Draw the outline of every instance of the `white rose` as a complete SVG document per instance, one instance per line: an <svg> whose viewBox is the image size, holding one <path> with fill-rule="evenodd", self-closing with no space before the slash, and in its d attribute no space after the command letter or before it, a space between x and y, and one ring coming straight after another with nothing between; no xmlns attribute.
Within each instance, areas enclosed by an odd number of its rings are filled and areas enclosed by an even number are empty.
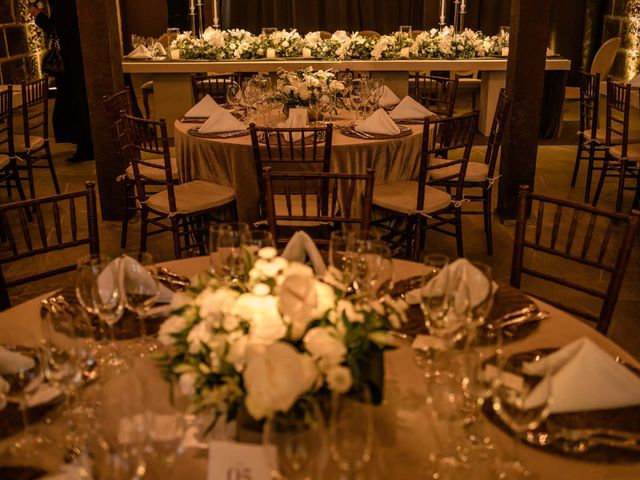
<svg viewBox="0 0 640 480"><path fill-rule="evenodd" d="M164 345L170 346L174 344L174 335L179 333L186 329L188 325L187 319L179 315L173 315L161 324L158 334L158 340Z"/></svg>
<svg viewBox="0 0 640 480"><path fill-rule="evenodd" d="M339 394L345 393L349 391L353 384L353 380L351 372L348 367L340 366L335 366L328 371L326 375L327 384L331 390Z"/></svg>
<svg viewBox="0 0 640 480"><path fill-rule="evenodd" d="M301 395L309 391L313 386L318 378L318 371L313 361L309 356L299 353L294 347L289 344L278 342L266 347L250 349L247 356L247 364L243 376L245 387L247 392L246 401L246 407L253 418L257 420L271 416L277 412L288 412Z"/></svg>
<svg viewBox="0 0 640 480"><path fill-rule="evenodd" d="M300 89L299 95L300 99L304 101L309 100L311 93L306 88L301 90Z"/></svg>
<svg viewBox="0 0 640 480"><path fill-rule="evenodd" d="M248 342L248 337L243 334L239 333L236 335L232 335L229 339L229 350L227 354L226 359L229 363L233 364L236 369L241 372L244 368L246 358L246 354Z"/></svg>
<svg viewBox="0 0 640 480"><path fill-rule="evenodd" d="M355 306L350 302L346 300L340 300L337 306L338 312L340 316L346 315L348 321L352 323L360 323L364 322L364 313L356 311Z"/></svg>
<svg viewBox="0 0 640 480"><path fill-rule="evenodd" d="M339 81L335 80L332 80L329 85L329 87L331 91L338 92L343 91L345 87L343 83Z"/></svg>
<svg viewBox="0 0 640 480"><path fill-rule="evenodd" d="M210 322L203 320L192 328L188 334L187 339L189 346L189 353L196 354L200 351L202 344L207 344L213 340L213 333Z"/></svg>
<svg viewBox="0 0 640 480"><path fill-rule="evenodd" d="M251 344L261 344L268 345L284 337L287 329L281 317L277 304L277 298L270 296L262 296L251 294L243 294L238 299L233 310L234 314L250 323L249 335Z"/></svg>
<svg viewBox="0 0 640 480"><path fill-rule="evenodd" d="M208 290L203 291L196 299L196 304L200 306L200 314L202 318L211 322L214 327L221 328L224 316L229 315L232 310L235 303L240 294L236 291L225 286L214 291Z"/></svg>
<svg viewBox="0 0 640 480"><path fill-rule="evenodd" d="M182 394L186 396L193 396L195 393L195 385L198 378L198 374L191 372L183 374L179 376L179 387Z"/></svg>
<svg viewBox="0 0 640 480"><path fill-rule="evenodd" d="M305 336L303 342L306 349L317 363L322 371L327 371L331 368L343 362L347 352L347 348L339 337L338 333L334 328L318 327L310 330Z"/></svg>
<svg viewBox="0 0 640 480"><path fill-rule="evenodd" d="M291 327L291 337L295 340L299 339L304 333L309 323L313 319L313 315L317 305L317 299L316 282L314 278L303 275L287 275L280 286L279 299L279 307L284 317Z"/></svg>

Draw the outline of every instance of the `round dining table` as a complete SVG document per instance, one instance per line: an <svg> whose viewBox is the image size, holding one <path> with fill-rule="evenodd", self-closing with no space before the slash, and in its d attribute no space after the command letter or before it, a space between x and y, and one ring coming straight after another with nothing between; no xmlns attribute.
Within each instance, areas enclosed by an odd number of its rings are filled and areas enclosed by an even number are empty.
<svg viewBox="0 0 640 480"><path fill-rule="evenodd" d="M398 348L385 354L385 390L383 404L375 409L375 438L372 456L363 479L405 479L426 478L426 462L431 453L439 451L438 435L433 434L443 427L437 424L425 399L427 394L423 371L415 364L413 352L408 342L403 342ZM519 453L527 467L541 479L628 480L640 478L640 455L637 463L595 463L550 453L522 445ZM590 326L549 305L537 302L540 308L549 312L550 317L528 336L510 344L509 349L517 351L528 351L541 348L560 347L578 338L587 337L613 356L620 356L622 360L636 366L638 362L609 339L597 332ZM37 346L41 338L40 300L48 295L43 295L0 313L0 344ZM152 410L154 402L167 402L168 387L149 358L135 360L126 374L138 376L144 384L144 400ZM188 448L175 464L173 478L207 479L208 453L206 444L199 447ZM208 268L208 257L195 257L163 263L166 268L178 274L190 277ZM53 471L61 466L64 454L53 445L28 461ZM424 273L423 265L401 260L394 260L394 279L399 280ZM511 437L487 421L487 434L501 451L510 451ZM489 465L478 464L472 466L463 478L492 479L497 478ZM145 478L168 478L164 468L151 465ZM329 465L323 478L339 478L334 469ZM108 395L107 387L87 386L88 389L96 388L97 395ZM52 432L64 433L64 425L57 430L53 421ZM9 437L0 442L0 449L13 438Z"/></svg>
<svg viewBox="0 0 640 480"><path fill-rule="evenodd" d="M259 192L250 136L227 138L205 138L188 133L197 125L176 120L174 127L176 157L180 181L204 180L234 188L239 220L252 224L259 220ZM375 169L375 183L415 179L418 174L421 153L423 124L406 125L412 130L411 135L389 139L362 139L343 135L338 128L353 122L350 114L340 111L338 116L333 119L334 129L332 140L331 160L330 171L338 173L349 173L364 174L370 168Z"/></svg>

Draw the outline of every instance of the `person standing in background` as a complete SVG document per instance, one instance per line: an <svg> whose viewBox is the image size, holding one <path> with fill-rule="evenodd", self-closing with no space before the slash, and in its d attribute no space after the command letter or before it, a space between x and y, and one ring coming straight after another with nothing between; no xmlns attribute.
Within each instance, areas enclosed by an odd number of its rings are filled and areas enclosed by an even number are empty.
<svg viewBox="0 0 640 480"><path fill-rule="evenodd" d="M66 160L70 162L79 162L93 159L93 149L88 108L78 21L75 0L48 0L51 14L50 18L38 5L42 2L33 3L30 7L30 12L35 17L35 22L45 33L49 37L55 33L59 41L61 54L64 66L64 72L55 76L57 91L53 116L53 125L56 142L61 143L71 143L77 145L75 154Z"/></svg>

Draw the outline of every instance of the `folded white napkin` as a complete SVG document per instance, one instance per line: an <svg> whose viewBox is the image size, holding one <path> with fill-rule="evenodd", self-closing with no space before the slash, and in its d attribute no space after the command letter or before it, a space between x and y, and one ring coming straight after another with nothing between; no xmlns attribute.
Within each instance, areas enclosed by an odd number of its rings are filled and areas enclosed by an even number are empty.
<svg viewBox="0 0 640 480"><path fill-rule="evenodd" d="M383 88L383 92L379 101L380 107L388 107L396 105L400 102L400 98L386 85L381 88Z"/></svg>
<svg viewBox="0 0 640 480"><path fill-rule="evenodd" d="M152 53L145 45L140 45L131 52L125 58L132 59L148 59L153 57Z"/></svg>
<svg viewBox="0 0 640 480"><path fill-rule="evenodd" d="M531 375L543 375L547 367L551 369L551 398L550 413L577 412L621 408L640 405L640 378L623 365L619 363L588 338L584 337L569 344L539 361L523 364L523 373ZM547 387L544 380L532 390L525 403L533 407L539 405Z"/></svg>
<svg viewBox="0 0 640 480"><path fill-rule="evenodd" d="M134 259L126 255L122 255L121 257L114 259L104 271L98 276L98 289L105 288L105 296L110 294L113 275L119 276L120 268L127 265L131 269L135 268L136 273L139 282L155 282L150 272L148 271ZM155 304L166 304L170 303L175 293L161 283L159 283L159 294ZM121 290L123 290L122 279L119 279ZM130 266L132 263L135 267Z"/></svg>
<svg viewBox="0 0 640 480"><path fill-rule="evenodd" d="M308 257L316 274L321 277L326 273L326 265L317 247L310 236L305 231L299 231L295 233L287 244L281 256L291 262L295 262L304 263Z"/></svg>
<svg viewBox="0 0 640 480"><path fill-rule="evenodd" d="M34 359L30 357L17 352L11 351L3 347L0 347L0 374L12 374L27 369L33 368L35 365Z"/></svg>
<svg viewBox="0 0 640 480"><path fill-rule="evenodd" d="M422 288L422 294L426 296L433 296L448 293L453 302L452 306L455 311L461 311L469 302L472 307L478 305L486 299L492 287L491 281L477 268L465 258L460 258L445 267Z"/></svg>
<svg viewBox="0 0 640 480"><path fill-rule="evenodd" d="M303 128L308 126L308 108L293 108L289 110L289 115L287 119L282 123L282 127L289 128Z"/></svg>
<svg viewBox="0 0 640 480"><path fill-rule="evenodd" d="M202 133L219 133L235 131L246 130L247 126L235 117L228 111L222 108L217 108L204 124L200 127L199 132Z"/></svg>
<svg viewBox="0 0 640 480"><path fill-rule="evenodd" d="M209 95L204 96L198 103L185 113L184 118L208 118L220 108L216 101Z"/></svg>
<svg viewBox="0 0 640 480"><path fill-rule="evenodd" d="M383 109L380 108L366 119L358 122L354 128L356 131L367 133L389 135L396 135L400 133L400 130L398 126Z"/></svg>
<svg viewBox="0 0 640 480"><path fill-rule="evenodd" d="M426 108L410 96L405 96L395 108L390 113L390 117L395 120L420 120L429 117L435 117L437 115Z"/></svg>
<svg viewBox="0 0 640 480"><path fill-rule="evenodd" d="M156 42L153 47L153 53L155 53L155 56L166 56L167 54L166 50L161 42Z"/></svg>

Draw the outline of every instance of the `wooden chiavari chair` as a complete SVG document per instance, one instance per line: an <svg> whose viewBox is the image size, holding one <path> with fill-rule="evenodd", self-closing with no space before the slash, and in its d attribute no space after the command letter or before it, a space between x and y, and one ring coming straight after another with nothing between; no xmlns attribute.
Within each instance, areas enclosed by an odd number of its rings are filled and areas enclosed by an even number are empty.
<svg viewBox="0 0 640 480"><path fill-rule="evenodd" d="M492 218L491 189L496 178L495 173L498 156L511 102L504 89L502 89L499 96L485 155L484 162L468 162L464 180L464 189L474 189L480 193L470 194L464 191L462 196L471 202L482 202L482 210L463 210L461 214L483 215L486 240L487 255L492 255L493 251L492 232ZM436 185L436 180L441 179L451 174L453 170L460 167L448 167L443 169L431 171L431 177ZM432 165L447 162L443 159L432 159ZM455 187L456 179L452 182L445 182L445 186Z"/></svg>
<svg viewBox="0 0 640 480"><path fill-rule="evenodd" d="M593 171L601 169L595 167L594 162L598 160L603 160L606 153L606 135L604 130L598 128L600 75L587 73L581 71L580 75L579 98L580 128L578 135L578 146L571 183L571 187L575 186L581 162L585 160L588 162L585 192L585 202L589 202ZM596 157L601 151L603 156Z"/></svg>
<svg viewBox="0 0 640 480"><path fill-rule="evenodd" d="M121 115L123 112L129 115L133 115L133 104L130 90L127 88L110 96L103 96L103 102L111 129L114 147L118 154L118 161L121 167L122 174L117 179L123 181L126 194L126 201L122 219L121 248L126 248L129 218L133 216L138 210L136 206L135 181L133 166L129 163L128 158L124 151L127 142L126 133ZM156 181L162 181L164 177L164 170L150 169L142 164L143 175L151 177ZM171 160L172 173L175 183L179 183L176 159L172 155ZM164 166L164 158L150 158L145 160L160 166Z"/></svg>
<svg viewBox="0 0 640 480"><path fill-rule="evenodd" d="M35 198L36 194L35 189L34 168L49 168L56 194L61 193L50 149L49 139L48 90L48 83L46 79L42 79L27 83L23 82L21 86L22 98L23 135L15 135L14 145L17 156L24 160L25 166L19 166L19 170L26 170L29 188L30 198ZM36 164L41 160L47 160L47 166Z"/></svg>
<svg viewBox="0 0 640 480"><path fill-rule="evenodd" d="M526 275L542 281L546 291L550 291L547 281L554 285L554 292L560 293L558 287L573 290L602 301L598 316L583 308L584 300L580 301L580 308L536 294L535 296L548 303L587 320L595 322L598 331L607 334L640 223L640 212L635 211L629 216L603 210L581 204L532 193L528 186L521 186L519 194L519 202L511 272L511 286L521 288L522 276ZM577 268L588 269L591 275L580 274L582 278L589 277L581 282L565 278L570 272L574 272ZM610 275L605 290L595 288L596 281L601 281L602 275ZM527 228L527 218L530 211L535 213L536 223L531 228ZM543 255L553 261L545 272L541 270ZM594 241L594 233L605 227L604 232L599 242ZM528 249L536 255L529 261L525 261L525 253ZM550 229L543 226L550 224L544 220L553 217ZM621 238L620 244L614 246L612 241L616 238ZM571 218L568 227L563 224L563 219ZM613 235L616 228L621 235ZM535 209L533 202L539 203Z"/></svg>
<svg viewBox="0 0 640 480"><path fill-rule="evenodd" d="M630 115L631 85L607 81L606 134L606 144L607 150L596 191L594 195L593 206L597 205L606 177L617 177L618 181L615 212L621 212L624 192L625 189L635 190L635 194L631 209L639 208L640 201L640 143L631 143L629 138L630 122ZM635 187L626 186L626 179L635 179ZM620 138L620 144L615 144L616 138Z"/></svg>
<svg viewBox="0 0 640 480"><path fill-rule="evenodd" d="M250 127L253 154L258 182L262 218L266 218L265 188L262 173L264 167L271 167L273 173L278 173L284 171L294 172L301 171L311 171L328 173L330 169L333 128L331 124L323 127L284 128L258 127L252 123ZM283 205L279 196L276 205L276 212L282 211Z"/></svg>
<svg viewBox="0 0 640 480"><path fill-rule="evenodd" d="M418 179L379 184L374 187L373 203L375 208L380 209L382 217L374 221L375 226L387 232L383 238L397 248L404 248L406 257L417 259L424 247L424 236L427 230L434 230L456 238L458 255L463 257L463 245L461 215L461 209L463 202L464 180L478 122L478 112L454 117L431 120L427 118L424 123L422 151ZM431 161L437 156L445 156L456 151L463 151L459 159L441 159L435 163ZM437 181L429 178L437 171L447 171ZM443 229L448 225L452 225L453 231ZM397 228L398 220L404 228ZM447 191L437 188L444 185ZM450 193L452 187L454 192Z"/></svg>
<svg viewBox="0 0 640 480"><path fill-rule="evenodd" d="M172 166L165 120L155 121L138 118L123 113L122 117L127 139L125 150L133 169L141 219L140 252L146 251L148 236L164 232L172 232L175 258L181 258L183 253L197 249L202 256L206 253L206 229L209 217L214 213L229 210L235 210L235 194L232 188L206 181L196 180L177 184ZM162 158L161 164L154 160L145 160L143 154ZM161 191L151 194L147 189L153 186L162 187ZM157 230L149 231L149 225L156 226Z"/></svg>
<svg viewBox="0 0 640 480"><path fill-rule="evenodd" d="M458 78L449 78L433 76L420 73L413 74L412 97L434 113L440 116L449 117L453 116L455 107L458 85Z"/></svg>
<svg viewBox="0 0 640 480"><path fill-rule="evenodd" d="M353 229L366 237L370 224L373 189L375 173L373 169L368 169L366 174L314 173L272 172L271 167L264 167L263 174L265 189L268 226L275 240L281 244L286 243L291 235L284 236L284 232L292 233L298 229L297 225L319 225L319 234L315 235L314 229L307 229L311 237L320 245L328 245L329 231L338 228ZM276 195L276 185L284 192Z"/></svg>
<svg viewBox="0 0 640 480"><path fill-rule="evenodd" d="M0 154L0 182L5 182L10 197L14 185L22 201L26 198L19 176L14 145L13 120L13 90L10 84L8 88L0 93L0 152L5 152Z"/></svg>
<svg viewBox="0 0 640 480"><path fill-rule="evenodd" d="M201 74L192 74L191 78L194 103L198 102L207 95L210 95L218 104L226 103L226 93L228 86L239 82L239 76L235 74L219 74L215 75Z"/></svg>
<svg viewBox="0 0 640 480"><path fill-rule="evenodd" d="M379 32L370 30L363 30L365 31L360 31L359 34L364 37L371 38L377 38L381 37L381 34Z"/></svg>
<svg viewBox="0 0 640 480"><path fill-rule="evenodd" d="M94 182L86 182L86 191L62 194L0 205L0 221L6 237L5 243L7 248L4 254L0 255L0 267L17 262L23 260L89 244L89 254L96 255L100 252L99 242L95 190ZM10 308L9 288L75 270L75 263L61 266L50 270L24 275L7 281L0 268L0 308ZM86 208L86 225L81 225L79 221L81 207ZM29 224L26 212L33 210L34 222ZM48 218L52 224L45 223ZM46 257L53 258L54 254Z"/></svg>

